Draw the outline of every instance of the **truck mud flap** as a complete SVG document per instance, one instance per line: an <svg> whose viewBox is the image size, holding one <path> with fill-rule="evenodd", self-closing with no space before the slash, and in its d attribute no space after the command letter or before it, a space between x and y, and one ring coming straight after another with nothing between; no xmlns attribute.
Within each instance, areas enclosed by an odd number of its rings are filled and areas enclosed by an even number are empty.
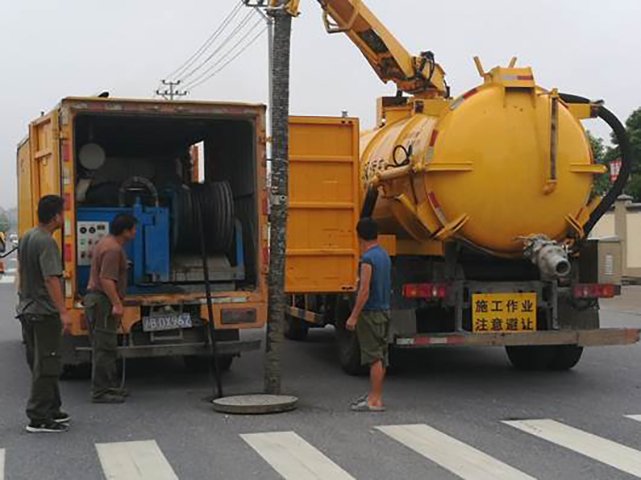
<svg viewBox="0 0 641 480"><path fill-rule="evenodd" d="M445 334L422 334L411 336L396 336L392 345L398 348L421 348L439 346L519 346L542 345L576 345L584 347L616 345L629 345L639 342L641 329L594 329L592 330L566 330L519 333L504 333L470 334L461 333Z"/></svg>

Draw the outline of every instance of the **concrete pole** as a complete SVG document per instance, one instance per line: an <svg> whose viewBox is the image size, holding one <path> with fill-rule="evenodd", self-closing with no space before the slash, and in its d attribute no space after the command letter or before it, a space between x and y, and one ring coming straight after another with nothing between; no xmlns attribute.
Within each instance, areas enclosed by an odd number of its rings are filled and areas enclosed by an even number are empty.
<svg viewBox="0 0 641 480"><path fill-rule="evenodd" d="M290 74L291 16L282 8L274 8L267 11L274 21L274 30L272 72L272 107L271 111L272 141L272 167L270 229L270 265L268 281L269 293L268 321L267 326L265 375L264 380L265 393L277 395L281 390L281 349L284 341L285 299L284 289L285 277L286 234L288 203L289 131L289 84ZM282 6L286 0L281 0L277 3Z"/></svg>

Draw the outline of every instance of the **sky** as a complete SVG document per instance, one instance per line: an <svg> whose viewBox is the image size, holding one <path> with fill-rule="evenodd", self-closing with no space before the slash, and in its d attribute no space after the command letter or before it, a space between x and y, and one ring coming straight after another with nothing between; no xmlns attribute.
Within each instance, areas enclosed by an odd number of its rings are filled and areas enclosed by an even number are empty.
<svg viewBox="0 0 641 480"><path fill-rule="evenodd" d="M18 142L26 135L29 122L54 107L63 96L93 95L107 89L112 96L150 98L160 80L187 60L235 6L238 0L111 0L0 0L0 163L0 206L9 207L16 205L15 149ZM530 2L510 0L447 0L365 0L369 7L411 52L431 50L445 70L454 96L481 83L471 58L479 54L486 68L507 64L512 56L519 57L519 64L532 66L538 85L601 100L623 120L641 104L641 63L639 57L641 50L641 0L534 0ZM374 125L376 97L394 94L395 86L382 84L358 51L344 35L326 35L320 16L321 10L315 0L301 0L302 16L293 20L291 99L291 113L305 115L340 115L344 110L360 118L364 129ZM268 102L267 40L264 36L223 71L190 93L189 99ZM598 135L608 138L608 128L589 120L587 127Z"/></svg>

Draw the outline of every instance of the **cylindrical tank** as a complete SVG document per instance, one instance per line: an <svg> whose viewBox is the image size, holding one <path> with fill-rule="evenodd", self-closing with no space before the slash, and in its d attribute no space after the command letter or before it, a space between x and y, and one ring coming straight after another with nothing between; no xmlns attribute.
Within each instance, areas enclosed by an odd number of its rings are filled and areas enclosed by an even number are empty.
<svg viewBox="0 0 641 480"><path fill-rule="evenodd" d="M498 256L511 257L523 254L523 238L540 234L554 241L563 241L571 235L580 236L591 194L594 175L603 171L601 166L594 163L588 138L580 122L554 93L535 86L532 77L502 82L498 74L494 79L456 99L434 114L416 112L362 136L362 179L364 186L376 184L381 192L373 214L383 232L420 241L456 239Z"/></svg>

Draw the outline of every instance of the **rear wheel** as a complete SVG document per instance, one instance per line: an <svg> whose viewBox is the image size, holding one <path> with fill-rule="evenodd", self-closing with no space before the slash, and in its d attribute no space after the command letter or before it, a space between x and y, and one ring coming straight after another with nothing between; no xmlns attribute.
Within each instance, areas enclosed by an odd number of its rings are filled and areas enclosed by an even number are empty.
<svg viewBox="0 0 641 480"><path fill-rule="evenodd" d="M206 356L188 355L184 355L183 360L186 368L193 372L200 373L207 372L209 367L210 357ZM229 371L233 362L234 356L232 355L224 355L218 357L218 365L221 372Z"/></svg>
<svg viewBox="0 0 641 480"><path fill-rule="evenodd" d="M506 351L509 359L513 366L519 370L530 371L553 370L559 371L568 370L574 367L579 362L584 348L574 345L558 345L556 346L507 346Z"/></svg>
<svg viewBox="0 0 641 480"><path fill-rule="evenodd" d="M294 317L286 313L285 318L285 329L284 334L287 339L298 341L302 341L306 339L309 330L309 326L303 320Z"/></svg>
<svg viewBox="0 0 641 480"><path fill-rule="evenodd" d="M581 358L583 352L583 348L575 345L563 345L556 348L556 354L550 365L550 369L558 371L562 371L571 369L577 365Z"/></svg>

